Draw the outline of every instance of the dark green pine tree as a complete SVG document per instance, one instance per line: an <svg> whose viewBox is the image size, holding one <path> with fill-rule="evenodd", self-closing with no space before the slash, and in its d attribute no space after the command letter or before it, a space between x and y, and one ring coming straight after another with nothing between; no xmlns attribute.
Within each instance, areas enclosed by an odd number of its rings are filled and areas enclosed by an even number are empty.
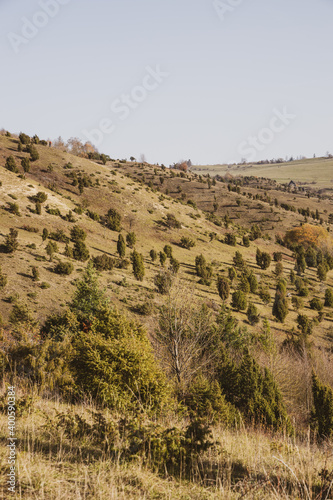
<svg viewBox="0 0 333 500"><path fill-rule="evenodd" d="M132 259L133 271L135 278L139 281L143 281L144 276L145 274L145 270L143 258L142 254L140 254L134 250L132 254Z"/></svg>
<svg viewBox="0 0 333 500"><path fill-rule="evenodd" d="M327 385L322 384L314 372L312 374L313 408L311 414L311 425L313 429L317 430L319 436L329 438L333 436L333 393L332 388Z"/></svg>
<svg viewBox="0 0 333 500"><path fill-rule="evenodd" d="M117 244L117 251L118 253L120 258L124 258L125 257L126 249L126 245L123 236L120 234L119 233Z"/></svg>
<svg viewBox="0 0 333 500"><path fill-rule="evenodd" d="M293 432L292 426L283 403L282 396L271 374L267 368L263 371L258 364L250 355L247 350L238 368L230 359L224 349L219 375L219 382L227 400L231 403L239 410L248 422L259 424L277 431L286 430L289 435Z"/></svg>

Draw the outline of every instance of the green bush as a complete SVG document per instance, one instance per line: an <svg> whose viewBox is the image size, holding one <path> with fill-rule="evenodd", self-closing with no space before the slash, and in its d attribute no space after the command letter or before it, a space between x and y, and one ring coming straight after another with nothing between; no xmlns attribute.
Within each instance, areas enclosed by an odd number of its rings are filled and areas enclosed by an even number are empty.
<svg viewBox="0 0 333 500"><path fill-rule="evenodd" d="M233 258L233 262L235 267L240 269L244 267L245 266L245 262L242 255L238 250L237 252L236 250L235 255Z"/></svg>
<svg viewBox="0 0 333 500"><path fill-rule="evenodd" d="M95 268L99 271L112 271L112 270L114 266L114 260L112 257L108 256L105 254L97 256L96 256L92 258L92 261Z"/></svg>
<svg viewBox="0 0 333 500"><path fill-rule="evenodd" d="M10 231L5 240L5 249L6 253L12 253L17 250L19 245L18 240L18 231L14 228L10 228Z"/></svg>
<svg viewBox="0 0 333 500"><path fill-rule="evenodd" d="M39 279L39 271L37 267L35 266L33 266L32 269L32 276L34 281L38 281Z"/></svg>
<svg viewBox="0 0 333 500"><path fill-rule="evenodd" d="M219 369L219 381L223 392L230 403L235 405L241 412L247 422L255 423L277 431L286 431L288 435L293 433L293 429L285 408L282 396L269 370L265 368L263 371L255 360L246 352L241 362L238 366L230 359L224 349Z"/></svg>
<svg viewBox="0 0 333 500"><path fill-rule="evenodd" d="M80 240L75 242L73 250L73 258L76 260L84 262L88 260L90 256L88 248L82 240Z"/></svg>
<svg viewBox="0 0 333 500"><path fill-rule="evenodd" d="M317 376L313 372L312 377L313 408L311 414L311 424L313 429L317 431L320 437L325 438L331 438L333 435L333 392L331 387L320 382Z"/></svg>
<svg viewBox="0 0 333 500"><path fill-rule="evenodd" d="M197 276L199 276L201 279L199 283L208 286L210 286L213 273L213 271L212 266L208 265L207 264L205 259L203 255L202 254L198 256L197 256L195 260L195 264Z"/></svg>
<svg viewBox="0 0 333 500"><path fill-rule="evenodd" d="M19 205L17 203L13 203L9 202L8 204L8 208L9 212L13 213L14 215L18 216L22 215L20 214Z"/></svg>
<svg viewBox="0 0 333 500"><path fill-rule="evenodd" d="M172 275L168 272L164 271L166 272L160 272L155 275L154 279L154 283L159 293L164 294L168 294L171 288L172 284Z"/></svg>
<svg viewBox="0 0 333 500"><path fill-rule="evenodd" d="M69 275L73 272L74 268L72 263L70 262L60 262L55 266L54 271L54 272L60 275Z"/></svg>
<svg viewBox="0 0 333 500"><path fill-rule="evenodd" d="M57 244L53 241L49 241L46 247L46 252L48 255L50 259L50 261L52 261L54 253L56 253L58 252L58 248Z"/></svg>
<svg viewBox="0 0 333 500"><path fill-rule="evenodd" d="M86 232L81 228L79 226L75 225L70 231L70 236L72 241L74 242L81 241L85 241L85 240L87 236Z"/></svg>
<svg viewBox="0 0 333 500"><path fill-rule="evenodd" d="M266 252L262 252L258 249L257 248L256 256L256 260L257 264L261 269L265 270L269 268L271 261L271 255Z"/></svg>
<svg viewBox="0 0 333 500"><path fill-rule="evenodd" d="M237 240L235 235L231 233L227 233L225 236L225 241L224 239L225 244L232 246L236 246Z"/></svg>
<svg viewBox="0 0 333 500"><path fill-rule="evenodd" d="M167 258L171 259L172 257L172 247L169 245L165 245L163 249L163 251L167 257Z"/></svg>
<svg viewBox="0 0 333 500"><path fill-rule="evenodd" d="M123 237L122 234L119 234L117 244L117 251L120 258L124 258L126 253L126 245Z"/></svg>
<svg viewBox="0 0 333 500"><path fill-rule="evenodd" d="M180 244L180 246L186 249L190 249L194 247L196 243L195 242L195 241L188 237L183 236L181 239Z"/></svg>
<svg viewBox="0 0 333 500"><path fill-rule="evenodd" d="M23 170L25 173L29 173L30 169L30 160L27 158L23 158L21 161L21 165L23 169Z"/></svg>
<svg viewBox="0 0 333 500"><path fill-rule="evenodd" d="M31 312L26 304L18 303L14 303L12 310L10 314L9 319L10 323L14 324L15 325L23 323L34 323L34 321Z"/></svg>
<svg viewBox="0 0 333 500"><path fill-rule="evenodd" d="M280 252L274 252L273 254L273 258L275 262L281 262L283 257L282 253Z"/></svg>
<svg viewBox="0 0 333 500"><path fill-rule="evenodd" d="M231 304L233 308L237 311L241 311L246 309L247 305L247 301L246 296L244 292L240 290L236 290L232 295L232 300Z"/></svg>
<svg viewBox="0 0 333 500"><path fill-rule="evenodd" d="M153 262L155 262L157 258L157 253L153 248L151 251L150 249L150 254L149 254L152 261Z"/></svg>
<svg viewBox="0 0 333 500"><path fill-rule="evenodd" d="M14 158L12 155L6 159L5 168L10 171L16 173L18 173L18 169Z"/></svg>
<svg viewBox="0 0 333 500"><path fill-rule="evenodd" d="M323 264L319 264L317 268L317 275L319 280L322 281L326 281L327 275L328 269L329 271L327 264L325 263L321 263Z"/></svg>
<svg viewBox="0 0 333 500"><path fill-rule="evenodd" d="M28 135L21 132L19 135L19 140L22 144L26 145L30 144L31 140L30 136L28 136Z"/></svg>
<svg viewBox="0 0 333 500"><path fill-rule="evenodd" d="M110 407L125 410L131 407L137 407L139 402L140 406L156 410L160 408L167 395L167 386L165 378L155 363L153 352L145 332L142 327L133 322L126 319L116 311L108 310L105 314L105 318L93 323L89 332L80 331L74 342L75 354L71 363L77 385L82 389L85 394L90 394L97 401Z"/></svg>
<svg viewBox="0 0 333 500"><path fill-rule="evenodd" d="M250 303L247 310L247 316L248 320L251 325L255 325L255 324L259 323L260 319L260 314L259 314L257 309L254 304Z"/></svg>
<svg viewBox="0 0 333 500"><path fill-rule="evenodd" d="M237 278L237 273L234 267L230 267L229 269L228 267L228 276L230 281L233 282L233 280Z"/></svg>
<svg viewBox="0 0 333 500"><path fill-rule="evenodd" d="M0 290L2 290L7 284L7 276L4 274L3 274L1 266L0 267Z"/></svg>
<svg viewBox="0 0 333 500"><path fill-rule="evenodd" d="M225 426L233 426L238 419L235 407L226 401L225 397L222 393L221 389L217 381L211 382L200 373L192 382L185 394L184 399L185 404L189 411L192 418L197 418L206 419L211 423L221 422Z"/></svg>
<svg viewBox="0 0 333 500"><path fill-rule="evenodd" d="M250 241L249 237L244 235L243 238L243 245L248 248L250 245Z"/></svg>
<svg viewBox="0 0 333 500"><path fill-rule="evenodd" d="M70 239L69 238L62 229L58 229L54 232L52 232L48 234L49 239L59 242L66 243L66 244L69 243Z"/></svg>
<svg viewBox="0 0 333 500"><path fill-rule="evenodd" d="M170 229L177 229L181 228L181 224L176 218L174 214L168 213L166 217L166 221L165 222L166 226Z"/></svg>
<svg viewBox="0 0 333 500"><path fill-rule="evenodd" d="M132 254L132 261L133 271L135 278L139 281L143 281L144 276L145 274L145 270L143 256L134 250Z"/></svg>
<svg viewBox="0 0 333 500"><path fill-rule="evenodd" d="M328 288L325 292L325 304L323 304L327 307L333 307L333 290Z"/></svg>
<svg viewBox="0 0 333 500"><path fill-rule="evenodd" d="M129 248L134 248L134 247L136 243L136 234L133 232L129 232L126 236L126 243Z"/></svg>
<svg viewBox="0 0 333 500"><path fill-rule="evenodd" d="M177 274L180 268L180 262L174 258L172 256L170 259L170 267L171 271L175 274Z"/></svg>
<svg viewBox="0 0 333 500"><path fill-rule="evenodd" d="M304 303L302 299L299 297L295 296L293 297L292 298L292 302L293 306L295 309L297 311L303 308L304 307Z"/></svg>
<svg viewBox="0 0 333 500"><path fill-rule="evenodd" d="M111 208L108 212L106 218L106 224L107 226L110 230L120 232L122 228L121 227L121 216L116 210Z"/></svg>
<svg viewBox="0 0 333 500"><path fill-rule="evenodd" d="M30 161L32 161L33 162L38 160L39 158L39 154L37 148L33 145L28 145L26 149L30 154Z"/></svg>
<svg viewBox="0 0 333 500"><path fill-rule="evenodd" d="M288 305L288 301L284 293L277 289L276 293L272 312L275 317L279 322L283 323L289 311Z"/></svg>
<svg viewBox="0 0 333 500"><path fill-rule="evenodd" d="M312 333L313 324L311 320L305 315L299 314L297 317L297 323L298 327L304 335L311 335Z"/></svg>
<svg viewBox="0 0 333 500"><path fill-rule="evenodd" d="M324 306L323 302L318 298L314 297L310 302L310 305L311 309L318 311L322 311L322 310Z"/></svg>
<svg viewBox="0 0 333 500"><path fill-rule="evenodd" d="M161 266L165 266L164 265L167 259L167 255L162 251L159 252L159 257Z"/></svg>
<svg viewBox="0 0 333 500"><path fill-rule="evenodd" d="M230 286L229 281L225 278L221 276L219 276L217 280L217 287L220 298L225 302L228 298L230 293Z"/></svg>

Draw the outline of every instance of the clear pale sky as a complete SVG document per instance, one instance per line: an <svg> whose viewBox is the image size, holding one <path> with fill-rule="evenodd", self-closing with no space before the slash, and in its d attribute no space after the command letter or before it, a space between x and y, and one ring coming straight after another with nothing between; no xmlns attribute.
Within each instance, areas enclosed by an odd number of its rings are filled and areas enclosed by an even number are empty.
<svg viewBox="0 0 333 500"><path fill-rule="evenodd" d="M333 67L332 63L333 35L333 0L219 0L219 8L210 0L0 0L1 59L2 67L0 111L0 126L13 132L37 133L41 138L49 138L78 136L83 140L102 123L107 133L98 133L98 150L116 158L140 157L144 153L148 161L169 164L182 159L191 159L193 163L217 163L239 161L247 150L249 137L259 138L252 161L266 158L333 153ZM293 116L276 123L276 112ZM131 104L119 103L130 95ZM154 71L160 71L163 76L153 77Z"/></svg>

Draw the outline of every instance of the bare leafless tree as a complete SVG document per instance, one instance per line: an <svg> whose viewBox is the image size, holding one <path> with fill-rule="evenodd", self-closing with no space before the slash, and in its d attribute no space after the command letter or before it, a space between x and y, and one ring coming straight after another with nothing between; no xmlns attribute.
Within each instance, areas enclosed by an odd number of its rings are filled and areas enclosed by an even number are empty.
<svg viewBox="0 0 333 500"><path fill-rule="evenodd" d="M155 334L155 340L159 349L159 353L165 363L168 367L172 376L176 376L178 383L185 384L190 381L194 374L206 365L210 356L209 349L212 339L211 331L212 329L212 322L210 312L206 306L195 299L193 290L182 286L178 280L176 280L167 296L165 304L160 309L158 321L158 327Z"/></svg>

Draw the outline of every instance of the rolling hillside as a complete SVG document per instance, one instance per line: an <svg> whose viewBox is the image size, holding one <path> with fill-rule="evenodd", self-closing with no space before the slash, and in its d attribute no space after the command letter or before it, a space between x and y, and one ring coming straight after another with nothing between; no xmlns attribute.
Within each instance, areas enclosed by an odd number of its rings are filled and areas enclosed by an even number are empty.
<svg viewBox="0 0 333 500"><path fill-rule="evenodd" d="M257 164L234 165L230 166L224 165L197 165L192 167L192 171L196 173L215 175L224 175L228 173L234 176L251 176L262 177L274 180L281 184L288 183L292 180L302 185L314 188L318 190L324 190L327 194L331 194L333 187L333 177L332 173L333 163L333 158L313 158L282 163L257 165Z"/></svg>

